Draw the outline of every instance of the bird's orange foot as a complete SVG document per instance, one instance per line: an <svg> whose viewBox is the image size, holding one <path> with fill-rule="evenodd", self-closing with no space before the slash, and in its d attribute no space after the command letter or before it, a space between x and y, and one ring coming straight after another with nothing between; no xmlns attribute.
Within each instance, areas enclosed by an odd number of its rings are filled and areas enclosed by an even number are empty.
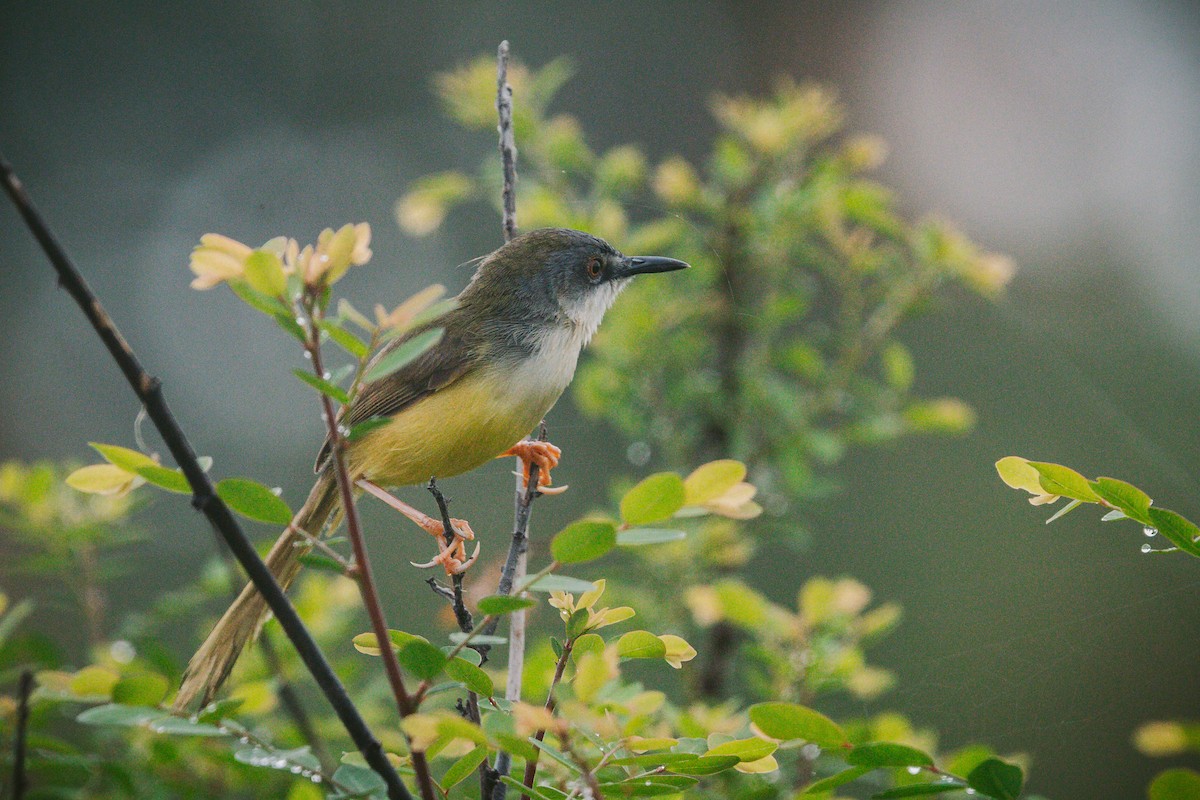
<svg viewBox="0 0 1200 800"><path fill-rule="evenodd" d="M476 539L468 521L452 518L450 521L454 535L451 544L445 544L445 527L442 521L429 516L400 500L372 482L362 479L356 483L360 488L379 499L402 514L434 537L439 549L439 554L429 562L422 563L410 562L415 566L422 568L430 568L440 564L445 569L448 576L462 574L475 562L479 553L478 543L471 557L467 559L464 541Z"/></svg>
<svg viewBox="0 0 1200 800"><path fill-rule="evenodd" d="M515 456L522 460L524 486L528 488L531 467L534 463L539 467L538 478L538 491L543 494L558 494L569 488L565 486L551 488L552 480L550 471L558 465L561 457L561 449L548 442L532 440L522 440L498 457Z"/></svg>

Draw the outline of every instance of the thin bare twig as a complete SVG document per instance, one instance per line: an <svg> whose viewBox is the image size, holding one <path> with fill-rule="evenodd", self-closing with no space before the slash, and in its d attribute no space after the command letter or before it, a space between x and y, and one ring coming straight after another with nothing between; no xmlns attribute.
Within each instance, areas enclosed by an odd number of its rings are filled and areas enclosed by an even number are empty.
<svg viewBox="0 0 1200 800"><path fill-rule="evenodd" d="M285 710L292 719L305 742L307 743L323 768L327 768L333 763L323 741L317 732L293 685L284 674L283 666L269 631L265 630L260 634L259 646L269 670L275 677L277 684L277 694Z"/></svg>
<svg viewBox="0 0 1200 800"><path fill-rule="evenodd" d="M141 402L193 491L192 505L203 513L227 544L279 622L319 687L367 762L384 779L390 800L411 800L411 795L384 754L382 746L371 731L285 594L227 506L218 496L209 478L198 462L195 452L164 399L159 381L146 372L108 314L39 214L7 160L0 156L0 174L6 191L57 272L60 286L64 287L79 306Z"/></svg>
<svg viewBox="0 0 1200 800"><path fill-rule="evenodd" d="M503 178L503 227L505 242L510 241L516 234L516 200L515 193L517 152L513 131L512 110L512 90L507 80L509 45L506 39L499 44L497 56L497 96L496 105L498 116L499 148L502 160Z"/></svg>
<svg viewBox="0 0 1200 800"><path fill-rule="evenodd" d="M18 703L16 725L14 741L13 776L13 800L23 800L27 786L26 763L26 747L29 711L29 701L33 688L33 672L25 669L20 676L18 691Z"/></svg>

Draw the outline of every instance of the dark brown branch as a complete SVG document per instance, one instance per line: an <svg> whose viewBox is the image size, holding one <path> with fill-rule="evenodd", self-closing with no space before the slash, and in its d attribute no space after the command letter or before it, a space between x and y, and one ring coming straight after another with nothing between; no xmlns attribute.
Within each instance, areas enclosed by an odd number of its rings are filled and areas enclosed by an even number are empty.
<svg viewBox="0 0 1200 800"><path fill-rule="evenodd" d="M411 800L411 795L384 754L383 748L369 728L292 605L227 506L217 495L209 478L198 462L195 452L163 398L160 382L147 373L97 298L39 214L7 160L0 156L0 174L6 191L58 274L59 282L79 306L141 402L193 491L192 505L204 514L229 547L279 622L319 687L367 762L384 779L390 800Z"/></svg>
<svg viewBox="0 0 1200 800"><path fill-rule="evenodd" d="M16 725L14 737L13 782L13 800L23 800L27 786L26 763L26 747L29 711L29 702L33 687L33 672L25 669L20 676L18 691L18 703Z"/></svg>
<svg viewBox="0 0 1200 800"><path fill-rule="evenodd" d="M463 592L463 576L460 572L451 577L452 585L451 600L452 606L458 626L463 633L470 633L474 627L473 617L466 607ZM438 506L443 525L444 541L447 547L454 546L456 538L449 513L449 503L436 484L436 479L431 477L426 488L433 496Z"/></svg>
<svg viewBox="0 0 1200 800"><path fill-rule="evenodd" d="M516 234L516 200L515 193L516 173L515 169L517 153L513 131L513 122L512 89L507 80L509 45L506 39L499 44L497 56L497 96L496 105L498 116L499 148L502 160L503 178L503 229L505 241L510 241Z"/></svg>
<svg viewBox="0 0 1200 800"><path fill-rule="evenodd" d="M350 540L355 563L351 574L357 584L380 649L386 675L401 717L408 716L417 710L419 701L409 695L404 684L396 652L390 645L391 640L388 626L374 578L353 494L353 486L345 463L345 440L340 430L330 397L322 392L320 398L330 444L329 468L334 470L348 536ZM315 323L321 314L314 294L309 296L308 307L311 323L306 348L311 357L312 368L317 378L324 379L325 375L320 348L320 330ZM428 764L423 752L411 749L411 761L423 800L433 800L437 798Z"/></svg>

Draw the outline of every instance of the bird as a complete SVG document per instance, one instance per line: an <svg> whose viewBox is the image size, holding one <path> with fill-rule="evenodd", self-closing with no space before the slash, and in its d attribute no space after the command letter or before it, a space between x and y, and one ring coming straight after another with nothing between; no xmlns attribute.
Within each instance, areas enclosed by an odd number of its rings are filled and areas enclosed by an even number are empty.
<svg viewBox="0 0 1200 800"><path fill-rule="evenodd" d="M502 455L515 454L543 466L540 484L557 461L559 450L548 443L527 440L572 380L580 353L594 336L607 310L635 276L685 269L688 263L663 256L626 256L604 240L584 232L562 228L540 228L517 236L483 258L467 286L456 298L451 311L396 338L374 355L372 364L433 327L445 331L436 344L403 368L362 386L338 420L342 430L373 418L388 418L344 446L345 461L352 483L363 487L404 486L466 473ZM227 677L244 647L255 638L270 613L262 597L251 583L243 589L189 662L173 705L179 709L208 704ZM328 523L335 526L340 501L327 438L316 460L316 481L305 502L265 558L269 568L285 589L301 568L300 557Z"/></svg>

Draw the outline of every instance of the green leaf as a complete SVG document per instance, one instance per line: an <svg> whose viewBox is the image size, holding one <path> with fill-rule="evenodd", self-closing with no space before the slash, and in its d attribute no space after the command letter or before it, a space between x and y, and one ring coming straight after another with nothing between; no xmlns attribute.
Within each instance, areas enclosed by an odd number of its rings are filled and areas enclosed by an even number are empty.
<svg viewBox="0 0 1200 800"><path fill-rule="evenodd" d="M329 381L318 377L302 369L293 369L293 374L300 380L321 393L335 400L342 405L348 404L350 400L349 394L344 389Z"/></svg>
<svg viewBox="0 0 1200 800"><path fill-rule="evenodd" d="M827 748L840 747L848 740L839 725L821 713L801 705L783 702L767 702L751 706L749 710L750 719L762 733L772 738L781 740L802 739Z"/></svg>
<svg viewBox="0 0 1200 800"><path fill-rule="evenodd" d="M1071 500L1045 521L1049 524L1079 507L1084 502L1081 500Z"/></svg>
<svg viewBox="0 0 1200 800"><path fill-rule="evenodd" d="M527 795L540 800L552 800L548 796L542 793L539 789L528 787L518 780L508 775L500 775L500 781L505 785L519 793L517 796ZM519 756L519 754L514 752L510 747L504 748L513 754Z"/></svg>
<svg viewBox="0 0 1200 800"><path fill-rule="evenodd" d="M479 745L458 760L448 768L439 782L442 789L448 791L463 780L470 776L487 757L489 748L485 745Z"/></svg>
<svg viewBox="0 0 1200 800"><path fill-rule="evenodd" d="M272 316L281 329L303 344L307 345L308 340L308 336L301 324L297 322L293 314L290 310L275 312Z"/></svg>
<svg viewBox="0 0 1200 800"><path fill-rule="evenodd" d="M336 343L351 355L360 360L370 353L368 345L334 321L326 319L318 323L319 329L324 332Z"/></svg>
<svg viewBox="0 0 1200 800"><path fill-rule="evenodd" d="M92 665L82 668L72 678L69 685L70 692L79 697L110 698L113 689L119 680L119 676L110 670L102 667Z"/></svg>
<svg viewBox="0 0 1200 800"><path fill-rule="evenodd" d="M872 800L892 800L892 798L900 798L935 795L963 789L966 785L956 782L945 781L937 783L916 784L892 788L872 795Z"/></svg>
<svg viewBox="0 0 1200 800"><path fill-rule="evenodd" d="M759 760L775 752L778 744L759 738L749 738L729 741L711 748L703 754L705 757L734 755L738 757L741 762L751 762Z"/></svg>
<svg viewBox="0 0 1200 800"><path fill-rule="evenodd" d="M1148 800L1200 800L1200 774L1190 769L1182 768L1167 769L1160 773L1153 779L1148 788Z"/></svg>
<svg viewBox="0 0 1200 800"><path fill-rule="evenodd" d="M476 666L480 666L482 662L482 657L478 651L468 647L458 650L458 652L454 657L463 659ZM448 658L457 647L457 645L446 645L441 648Z"/></svg>
<svg viewBox="0 0 1200 800"><path fill-rule="evenodd" d="M234 759L239 762L254 766L285 770L291 770L295 765L311 770L320 770L321 766L319 761L308 746L288 750L268 749L255 746L240 749L234 752Z"/></svg>
<svg viewBox="0 0 1200 800"><path fill-rule="evenodd" d="M508 595L493 595L481 599L477 605L478 610L485 615L503 615L537 606L537 601L530 598Z"/></svg>
<svg viewBox="0 0 1200 800"><path fill-rule="evenodd" d="M1002 481L1011 488L1025 491L1035 494L1042 494L1044 490L1041 485L1040 475L1027 459L1016 456L1008 456L996 461L995 468Z"/></svg>
<svg viewBox="0 0 1200 800"><path fill-rule="evenodd" d="M624 633L619 639L617 645L618 655L624 658L637 659L641 658L654 659L662 659L666 653L666 646L663 641L653 634L643 630Z"/></svg>
<svg viewBox="0 0 1200 800"><path fill-rule="evenodd" d="M275 253L263 250L255 250L246 259L244 266L244 281L255 291L267 297L272 298L283 295L286 290L286 278L281 260Z"/></svg>
<svg viewBox="0 0 1200 800"><path fill-rule="evenodd" d="M346 440L351 442L356 441L372 431L388 424L392 422L392 418L387 416L375 416L353 425L345 437Z"/></svg>
<svg viewBox="0 0 1200 800"><path fill-rule="evenodd" d="M1177 547L1182 550L1196 556L1200 556L1200 545L1197 541L1200 536L1200 528L1180 514L1167 509L1151 507L1149 513L1151 525L1155 528Z"/></svg>
<svg viewBox="0 0 1200 800"><path fill-rule="evenodd" d="M871 768L921 766L931 766L934 762L932 757L920 750L901 744L886 742L876 742L856 746L846 757L847 765Z"/></svg>
<svg viewBox="0 0 1200 800"><path fill-rule="evenodd" d="M582 520L569 525L553 537L550 545L552 557L557 561L564 564L582 563L596 559L606 554L616 546L617 536L615 524L607 520Z"/></svg>
<svg viewBox="0 0 1200 800"><path fill-rule="evenodd" d="M470 690L483 697L490 697L494 692L494 684L491 678L479 667L460 657L457 657L448 661L445 666L445 672L453 679L461 682Z"/></svg>
<svg viewBox="0 0 1200 800"><path fill-rule="evenodd" d="M1076 471L1062 465L1044 462L1032 462L1028 463L1040 474L1040 484L1047 493L1058 495L1087 502L1099 502L1099 497L1093 490L1090 482Z"/></svg>
<svg viewBox="0 0 1200 800"><path fill-rule="evenodd" d="M372 631L356 635L352 640L353 646L361 653L373 656L380 656L382 652L376 636ZM415 640L426 641L423 637L397 630L389 630L388 632L393 650L398 650Z"/></svg>
<svg viewBox="0 0 1200 800"><path fill-rule="evenodd" d="M410 364L440 341L444 333L444 328L434 328L415 335L403 341L394 349L382 351L364 375L364 382L374 382Z"/></svg>
<svg viewBox="0 0 1200 800"><path fill-rule="evenodd" d="M591 591L594 587L593 582L567 576L552 574L547 574L526 588L531 591L543 592L562 591L577 593Z"/></svg>
<svg viewBox="0 0 1200 800"><path fill-rule="evenodd" d="M665 472L649 475L624 495L620 503L621 518L629 525L639 525L656 522L671 517L685 505L686 493L683 480L676 473Z"/></svg>
<svg viewBox="0 0 1200 800"><path fill-rule="evenodd" d="M599 634L593 633L587 633L578 637L573 645L571 654L572 660L576 661L585 654L589 652L602 652L605 647L605 640Z"/></svg>
<svg viewBox="0 0 1200 800"><path fill-rule="evenodd" d="M997 800L1015 800L1019 798L1023 783L1023 775L1020 768L996 758L989 758L978 765L966 776L969 786L979 792Z"/></svg>
<svg viewBox="0 0 1200 800"><path fill-rule="evenodd" d="M164 716L159 718L148 721L145 726L151 731L157 733L171 735L206 736L226 736L231 734L215 725L200 722L187 718L168 716Z"/></svg>
<svg viewBox="0 0 1200 800"><path fill-rule="evenodd" d="M137 706L157 706L165 698L170 686L168 679L162 675L151 673L143 673L125 677L118 681L112 690L112 699L114 703Z"/></svg>
<svg viewBox="0 0 1200 800"><path fill-rule="evenodd" d="M238 298L252 308L270 316L283 315L291 316L290 309L279 299L265 294L250 286L247 281L235 280L229 282L230 288Z"/></svg>
<svg viewBox="0 0 1200 800"><path fill-rule="evenodd" d="M827 793L840 786L851 782L872 771L872 767L852 767L810 784L803 790L802 795Z"/></svg>
<svg viewBox="0 0 1200 800"><path fill-rule="evenodd" d="M1130 518L1146 525L1150 524L1149 510L1152 502L1150 497L1140 489L1128 483L1117 479L1105 477L1099 477L1092 484L1092 488L1097 495Z"/></svg>
<svg viewBox="0 0 1200 800"><path fill-rule="evenodd" d="M386 785L383 779L373 770L368 767L354 764L341 764L332 777L334 782L342 786L351 797L366 797L383 796Z"/></svg>
<svg viewBox="0 0 1200 800"><path fill-rule="evenodd" d="M446 655L437 647L427 641L419 639L413 639L398 650L397 657L399 664L417 677L426 680L431 680L442 672L447 663Z"/></svg>
<svg viewBox="0 0 1200 800"><path fill-rule="evenodd" d="M742 761L736 754L723 755L697 756L690 760L674 763L667 762L666 767L669 772L685 775L700 776L716 774L728 770Z"/></svg>
<svg viewBox="0 0 1200 800"><path fill-rule="evenodd" d="M583 608L579 608L571 614L565 624L566 638L572 639L582 634L586 629L590 616L589 609Z"/></svg>
<svg viewBox="0 0 1200 800"><path fill-rule="evenodd" d="M252 520L278 525L286 525L290 523L293 515L288 505L269 488L250 479L238 478L229 478L219 481L216 485L217 494L232 510Z"/></svg>
<svg viewBox="0 0 1200 800"><path fill-rule="evenodd" d="M192 494L192 488L180 470L152 464L137 468L135 472L149 483L171 492L182 494Z"/></svg>
<svg viewBox="0 0 1200 800"><path fill-rule="evenodd" d="M651 776L635 776L619 782L600 783L601 794L606 797L619 796L629 796L633 797L644 796L677 795L697 784L698 780L692 777L677 775L655 775Z"/></svg>
<svg viewBox="0 0 1200 800"><path fill-rule="evenodd" d="M298 557L301 564L305 566L313 569L341 574L345 574L346 568L335 559L327 555L320 553L311 552L303 554Z"/></svg>
<svg viewBox="0 0 1200 800"><path fill-rule="evenodd" d="M565 767L574 774L580 774L581 771L578 765L561 751L543 741L539 741L532 736L528 737L528 742L558 763Z"/></svg>
<svg viewBox="0 0 1200 800"><path fill-rule="evenodd" d="M679 530L651 528L634 528L618 532L616 542L618 546L638 546L660 544L678 541L686 538L686 532Z"/></svg>
<svg viewBox="0 0 1200 800"><path fill-rule="evenodd" d="M86 725L135 727L144 725L150 721L166 716L162 710L141 706L127 706L115 704L105 704L85 710L76 717L76 721Z"/></svg>
<svg viewBox="0 0 1200 800"><path fill-rule="evenodd" d="M115 445L111 445L93 442L88 444L110 463L134 474L140 467L153 466L158 466L157 462L148 456L138 451Z"/></svg>
<svg viewBox="0 0 1200 800"><path fill-rule="evenodd" d="M35 607L33 600L26 598L10 608L0 619L0 646L4 643L27 617L32 613Z"/></svg>
<svg viewBox="0 0 1200 800"><path fill-rule="evenodd" d="M201 722L216 722L231 714L241 707L245 702L245 698L226 698L211 703L201 710L196 719Z"/></svg>
<svg viewBox="0 0 1200 800"><path fill-rule="evenodd" d="M722 459L705 464L697 468L684 480L685 500L686 505L699 505L720 497L746 477L747 471L746 466L738 461L730 459Z"/></svg>
<svg viewBox="0 0 1200 800"><path fill-rule="evenodd" d="M470 643L474 645L482 645L497 646L507 644L507 638L501 636L480 634L471 637ZM456 644L466 640L468 635L460 631L456 631L449 634L449 639Z"/></svg>

